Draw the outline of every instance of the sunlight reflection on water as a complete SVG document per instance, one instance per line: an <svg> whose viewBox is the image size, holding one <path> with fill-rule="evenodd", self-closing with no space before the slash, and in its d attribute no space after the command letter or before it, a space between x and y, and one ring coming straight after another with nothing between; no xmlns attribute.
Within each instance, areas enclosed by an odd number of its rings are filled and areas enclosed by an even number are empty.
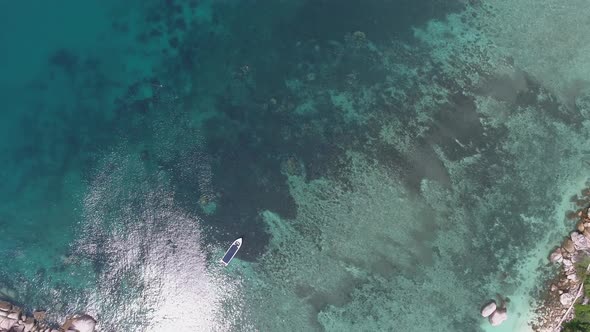
<svg viewBox="0 0 590 332"><path fill-rule="evenodd" d="M175 205L173 195L164 189L166 180L162 178L147 181L139 166L125 160L123 167L118 166L109 174L104 172L98 176L85 200L85 220L82 226L83 235L78 244L79 253L91 260L98 278L95 291L91 291L88 312L98 318L102 331L210 331L231 329L232 310L239 311L241 306L240 301L230 300L238 294L239 281L228 278L213 256L209 262L207 253L213 252L214 248L204 246L199 219L182 211Z"/></svg>

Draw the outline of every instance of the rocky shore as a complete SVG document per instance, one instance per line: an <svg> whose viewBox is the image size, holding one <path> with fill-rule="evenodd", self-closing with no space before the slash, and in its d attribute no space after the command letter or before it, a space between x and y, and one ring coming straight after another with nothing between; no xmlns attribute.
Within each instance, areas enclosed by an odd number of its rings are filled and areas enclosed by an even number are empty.
<svg viewBox="0 0 590 332"><path fill-rule="evenodd" d="M45 321L45 311L34 311L31 316L26 315L21 308L5 301L0 301L0 332L95 332L96 321L91 316L85 315L77 315L67 319L65 323L60 328L53 328L52 325Z"/></svg>
<svg viewBox="0 0 590 332"><path fill-rule="evenodd" d="M537 320L532 324L534 331L561 331L564 325L575 318L575 304L587 305L590 301L584 291L584 283L590 269L590 209L586 208L574 214L577 221L576 230L570 233L569 237L565 238L561 245L552 252L549 257L550 262L560 266L560 272L549 284L550 291L542 304L537 310Z"/></svg>

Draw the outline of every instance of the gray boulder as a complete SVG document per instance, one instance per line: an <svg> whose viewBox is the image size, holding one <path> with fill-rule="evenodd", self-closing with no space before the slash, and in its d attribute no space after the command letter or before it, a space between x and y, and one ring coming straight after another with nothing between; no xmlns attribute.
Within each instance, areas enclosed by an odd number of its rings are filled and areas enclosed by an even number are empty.
<svg viewBox="0 0 590 332"><path fill-rule="evenodd" d="M569 253L573 253L575 252L575 248L574 243L570 238L567 238L563 243L563 249L565 249L565 251Z"/></svg>
<svg viewBox="0 0 590 332"><path fill-rule="evenodd" d="M491 301L490 303L483 308L481 314L483 317L487 317L491 315L497 308L495 301Z"/></svg>
<svg viewBox="0 0 590 332"><path fill-rule="evenodd" d="M585 237L581 234L577 232L572 232L570 236L571 239L574 244L574 247L578 250L585 250L590 249L590 241Z"/></svg>
<svg viewBox="0 0 590 332"><path fill-rule="evenodd" d="M504 322L507 318L507 311L504 309L499 309L495 311L489 316L489 321L492 326L497 326Z"/></svg>
<svg viewBox="0 0 590 332"><path fill-rule="evenodd" d="M575 296L569 293L564 293L560 295L560 302L563 306L567 306L571 305L574 300Z"/></svg>

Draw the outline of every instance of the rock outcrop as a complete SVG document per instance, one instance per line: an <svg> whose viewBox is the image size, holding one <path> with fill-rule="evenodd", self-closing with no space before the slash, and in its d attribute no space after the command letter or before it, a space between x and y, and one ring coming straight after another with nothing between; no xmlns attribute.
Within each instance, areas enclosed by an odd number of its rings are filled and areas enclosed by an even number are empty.
<svg viewBox="0 0 590 332"><path fill-rule="evenodd" d="M572 232L570 236L576 250L585 250L590 249L590 242L583 234L576 232Z"/></svg>
<svg viewBox="0 0 590 332"><path fill-rule="evenodd" d="M550 284L550 295L545 299L543 304L536 310L537 317L533 324L533 330L538 331L552 331L558 329L560 322L571 320L574 316L571 306L577 299L584 278L580 278L582 271L579 269L586 269L588 266L581 266L580 262L586 257L590 257L590 209L586 208L572 215L578 219L575 225L576 230L570 233L569 237L565 238L560 247L554 250L549 256L550 263L560 264L560 272Z"/></svg>
<svg viewBox="0 0 590 332"><path fill-rule="evenodd" d="M570 239L566 239L563 244L562 247L566 252L571 254L575 252L575 247L574 242Z"/></svg>
<svg viewBox="0 0 590 332"><path fill-rule="evenodd" d="M499 325L507 319L507 313L506 309L499 309L495 311L489 316L489 321L492 326L497 326Z"/></svg>
<svg viewBox="0 0 590 332"><path fill-rule="evenodd" d="M496 303L497 302L493 301L491 302L483 308L481 313L483 317L487 317L491 315L495 312L497 308Z"/></svg>
<svg viewBox="0 0 590 332"><path fill-rule="evenodd" d="M553 263L560 263L563 261L563 257L562 253L561 248L557 248L550 256L550 261Z"/></svg>
<svg viewBox="0 0 590 332"><path fill-rule="evenodd" d="M28 316L23 313L22 309L8 302L0 301L0 332L95 332L96 322L91 316L85 315L74 316L74 317L68 319L60 329L53 329L44 323L45 311L35 311L32 316Z"/></svg>
<svg viewBox="0 0 590 332"><path fill-rule="evenodd" d="M574 295L573 295L570 293L564 293L560 295L560 303L564 306L568 306L572 304L572 303L575 299Z"/></svg>
<svg viewBox="0 0 590 332"><path fill-rule="evenodd" d="M496 304L496 301L492 300L487 305L482 308L481 315L486 318L488 318L489 323L493 326L498 326L507 319L507 315L506 302L504 298L497 294L499 300L499 304Z"/></svg>

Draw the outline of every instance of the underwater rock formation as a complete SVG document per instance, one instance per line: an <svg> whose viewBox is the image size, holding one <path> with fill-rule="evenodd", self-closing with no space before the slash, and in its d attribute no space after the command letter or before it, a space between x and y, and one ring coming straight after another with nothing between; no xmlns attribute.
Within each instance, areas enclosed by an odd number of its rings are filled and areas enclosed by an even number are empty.
<svg viewBox="0 0 590 332"><path fill-rule="evenodd" d="M96 321L91 316L87 315L78 315L80 316L75 316L67 320L62 327L66 332L95 332Z"/></svg>
<svg viewBox="0 0 590 332"><path fill-rule="evenodd" d="M68 319L60 329L56 329L49 327L44 321L44 312L40 311L33 312L33 317L25 315L21 308L5 301L0 301L0 332L95 332L96 321L90 315L77 315Z"/></svg>

